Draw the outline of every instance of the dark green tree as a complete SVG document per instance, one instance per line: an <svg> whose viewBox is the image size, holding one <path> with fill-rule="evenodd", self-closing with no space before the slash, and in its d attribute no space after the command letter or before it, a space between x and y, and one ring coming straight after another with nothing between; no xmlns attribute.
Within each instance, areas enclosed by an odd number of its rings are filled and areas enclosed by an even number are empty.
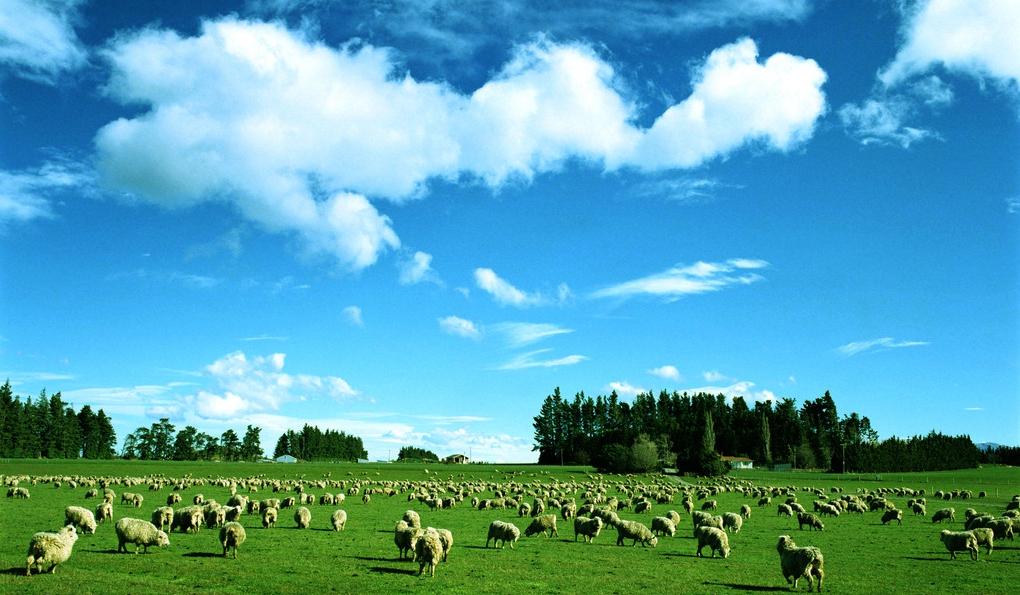
<svg viewBox="0 0 1020 595"><path fill-rule="evenodd" d="M264 456L263 449L261 445L260 438L261 428L248 425L244 436L242 440L240 456L242 460L249 461L254 461Z"/></svg>
<svg viewBox="0 0 1020 595"><path fill-rule="evenodd" d="M239 460L241 453L241 440L233 429L228 429L220 436L220 446L223 460L228 461L235 461Z"/></svg>

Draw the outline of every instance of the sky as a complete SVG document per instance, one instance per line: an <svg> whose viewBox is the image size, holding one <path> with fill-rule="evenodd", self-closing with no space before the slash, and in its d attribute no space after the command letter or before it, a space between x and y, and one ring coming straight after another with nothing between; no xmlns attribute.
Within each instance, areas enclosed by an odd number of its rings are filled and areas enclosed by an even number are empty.
<svg viewBox="0 0 1020 595"><path fill-rule="evenodd" d="M702 391L755 401L816 399L829 390L841 415L866 415L882 439L939 432L1008 445L1020 445L1020 4L1010 0L762 0L417 1L289 0L138 2L120 0L0 0L0 373L23 398L58 392L77 409L87 404L111 415L118 437L164 418L215 435L256 425L269 455L281 432L308 424L361 436L372 460L386 460L408 445L489 462L534 462L532 419L550 393L633 396L642 391Z"/></svg>

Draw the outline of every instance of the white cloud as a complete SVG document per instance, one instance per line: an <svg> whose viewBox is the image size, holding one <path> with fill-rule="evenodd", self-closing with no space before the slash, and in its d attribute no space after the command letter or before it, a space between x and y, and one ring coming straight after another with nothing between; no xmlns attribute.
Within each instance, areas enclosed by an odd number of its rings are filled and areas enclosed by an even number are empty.
<svg viewBox="0 0 1020 595"><path fill-rule="evenodd" d="M465 338L476 339L480 338L481 333L472 321L460 318L456 316L449 316L439 319L440 328L448 334Z"/></svg>
<svg viewBox="0 0 1020 595"><path fill-rule="evenodd" d="M0 171L0 225L16 222L25 222L39 218L50 218L54 216L51 201L56 194L72 189L89 194L94 184L94 176L79 164L75 164L67 161L54 161L37 168L15 171Z"/></svg>
<svg viewBox="0 0 1020 595"><path fill-rule="evenodd" d="M508 282L497 275L493 270L486 268L477 268L475 272L475 279L479 288L491 294L499 305L504 306L510 305L519 308L548 305L555 302L539 292L528 293L518 289ZM560 304L570 297L570 293L565 284L561 284L557 291L557 299Z"/></svg>
<svg viewBox="0 0 1020 595"><path fill-rule="evenodd" d="M360 307L352 305L344 308L343 313L349 323L360 327L364 325L362 317L362 311Z"/></svg>
<svg viewBox="0 0 1020 595"><path fill-rule="evenodd" d="M739 259L732 259L725 262L715 263L698 262L693 265L676 267L661 273L607 287L590 294L594 298L619 298L624 299L644 295L660 297L670 302L688 295L717 291L733 285L747 285L765 279L756 273L744 272L768 267L769 263L761 260Z"/></svg>
<svg viewBox="0 0 1020 595"><path fill-rule="evenodd" d="M836 349L842 354L847 357L869 351L883 351L896 348L919 346L925 346L930 344L929 342L907 341L896 342L891 338L882 338L868 341L852 342Z"/></svg>
<svg viewBox="0 0 1020 595"><path fill-rule="evenodd" d="M552 351L552 348L533 351L519 356L507 363L497 368L500 370L516 370L540 367L546 368L577 364L588 359L587 357L580 355L572 355L561 358L548 360L535 360L534 357L540 354Z"/></svg>
<svg viewBox="0 0 1020 595"><path fill-rule="evenodd" d="M77 70L87 63L87 52L75 34L73 26L78 19L78 7L84 0L6 0L0 4L0 63L24 78L52 84L62 72Z"/></svg>
<svg viewBox="0 0 1020 595"><path fill-rule="evenodd" d="M670 365L667 365L648 370L648 373L669 380L680 380L681 376L678 369L674 366Z"/></svg>
<svg viewBox="0 0 1020 595"><path fill-rule="evenodd" d="M611 382L609 385L609 390L614 391L621 396L634 396L638 394L646 392L645 388L638 387L626 382Z"/></svg>
<svg viewBox="0 0 1020 595"><path fill-rule="evenodd" d="M729 379L724 375L715 370L711 371L705 371L702 375L705 381L714 383L728 381Z"/></svg>
<svg viewBox="0 0 1020 595"><path fill-rule="evenodd" d="M732 402L732 399L738 396L743 398L749 405L755 402L777 401L777 398L773 392L765 389L758 391L753 390L755 386L755 382L745 381L739 381L727 386L720 386L714 385L695 388L690 388L685 391L691 394L702 393L714 395L722 394ZM723 377L722 380L730 380Z"/></svg>
<svg viewBox="0 0 1020 595"><path fill-rule="evenodd" d="M431 267L432 255L426 253L421 251L416 251L411 257L400 264L400 271L399 282L403 285L410 285L419 283L425 281L438 282L438 277L435 272Z"/></svg>
<svg viewBox="0 0 1020 595"><path fill-rule="evenodd" d="M896 144L907 149L914 143L930 138L940 138L937 134L930 130L908 126L904 123L911 120L916 110L915 101L900 94L866 99L861 105L846 104L840 108L838 115L845 128L863 144Z"/></svg>
<svg viewBox="0 0 1020 595"><path fill-rule="evenodd" d="M575 331L563 328L553 324L543 323L533 323L507 322L492 326L491 330L504 333L511 344L516 347L532 344L549 337L561 334L567 334Z"/></svg>

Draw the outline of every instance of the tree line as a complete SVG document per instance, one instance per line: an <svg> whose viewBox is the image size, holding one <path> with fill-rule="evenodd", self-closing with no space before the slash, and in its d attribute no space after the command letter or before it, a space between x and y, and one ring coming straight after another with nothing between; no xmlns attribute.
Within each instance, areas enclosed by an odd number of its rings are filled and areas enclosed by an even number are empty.
<svg viewBox="0 0 1020 595"><path fill-rule="evenodd" d="M178 431L168 418L162 418L148 428L140 427L126 436L122 447L121 456L126 459L191 461L200 460L239 461L253 461L263 457L263 451L260 441L261 428L248 425L244 437L240 439L234 429L228 429L217 437L199 431L194 427L189 425Z"/></svg>
<svg viewBox="0 0 1020 595"><path fill-rule="evenodd" d="M355 462L359 459L366 459L368 454L360 437L347 434L342 431L330 430L322 431L316 426L305 424L301 431L288 430L279 437L274 452L274 458L284 455L290 455L300 460L313 461L344 461Z"/></svg>
<svg viewBox="0 0 1020 595"><path fill-rule="evenodd" d="M794 399L758 402L751 408L742 396L728 400L723 394L660 392L657 397L651 392L638 393L630 404L616 394L592 398L579 391L572 400L562 396L558 387L543 402L538 415L534 417L535 444L540 464L589 464L610 472L646 471L671 466L686 474L713 475L725 473L729 467L720 455L751 458L759 468L777 465L840 472L930 471L977 467L981 454L968 436L949 437L933 432L927 436L904 439L892 437L881 442L869 419L854 412L839 418L835 402L829 392L798 407Z"/></svg>
<svg viewBox="0 0 1020 595"><path fill-rule="evenodd" d="M0 388L0 458L37 458L66 459L70 458L107 459L115 456L116 435L111 420L101 408L97 413L87 404L77 412L63 400L60 391L47 397L45 388L36 399L27 397L22 401L20 396L14 396L9 379Z"/></svg>
<svg viewBox="0 0 1020 595"><path fill-rule="evenodd" d="M397 461L402 462L438 462L440 457L430 450L411 446L403 446L398 453Z"/></svg>

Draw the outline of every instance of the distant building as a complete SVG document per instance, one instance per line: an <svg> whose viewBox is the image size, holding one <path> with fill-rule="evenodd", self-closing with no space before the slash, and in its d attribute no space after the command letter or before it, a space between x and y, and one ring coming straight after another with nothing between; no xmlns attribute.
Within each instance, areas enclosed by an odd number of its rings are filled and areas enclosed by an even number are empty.
<svg viewBox="0 0 1020 595"><path fill-rule="evenodd" d="M281 455L275 459L276 462L281 463L296 463L297 459L290 455Z"/></svg>
<svg viewBox="0 0 1020 595"><path fill-rule="evenodd" d="M753 469L753 460L749 458L743 457L721 456L721 460L728 463L731 469Z"/></svg>
<svg viewBox="0 0 1020 595"><path fill-rule="evenodd" d="M468 461L468 457L462 454L456 454L448 456L444 459L444 463L449 464L466 464Z"/></svg>

